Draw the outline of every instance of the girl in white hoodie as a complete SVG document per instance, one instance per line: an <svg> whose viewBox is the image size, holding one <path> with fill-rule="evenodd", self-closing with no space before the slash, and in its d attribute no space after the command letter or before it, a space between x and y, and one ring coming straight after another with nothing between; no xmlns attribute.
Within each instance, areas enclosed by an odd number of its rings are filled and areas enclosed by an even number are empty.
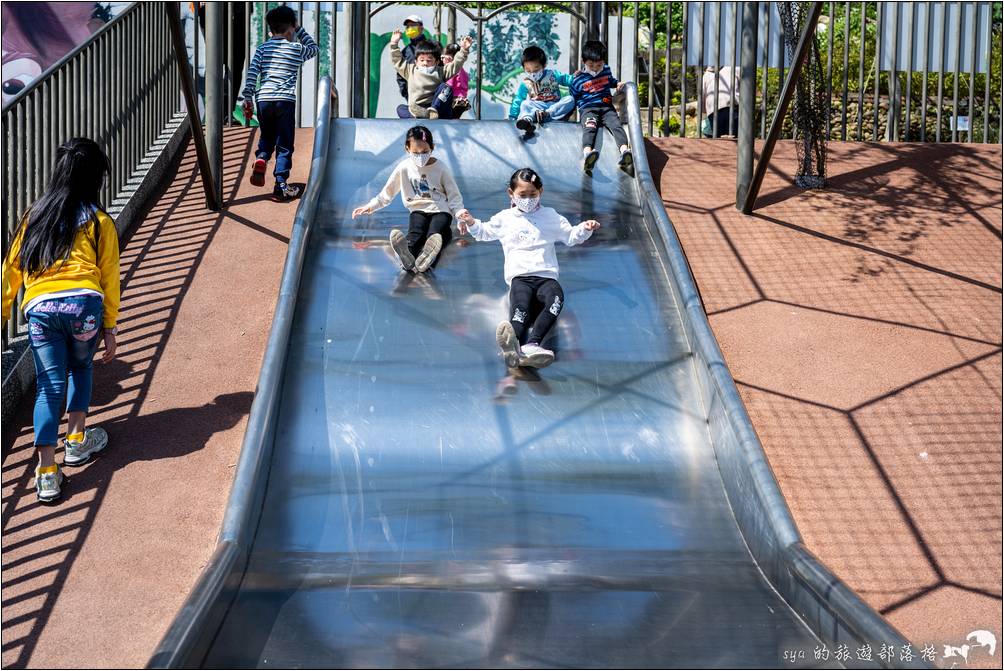
<svg viewBox="0 0 1004 671"><path fill-rule="evenodd" d="M467 212L458 215L460 234L470 233L476 241L500 240L505 255L504 274L510 289L509 302L510 318L500 323L495 333L506 365L511 368L522 366L542 368L554 361L554 353L540 345L555 323L564 303L563 291L558 281L558 267L554 244L559 241L568 246L584 243L601 224L592 219L573 226L554 209L540 206L543 185L540 176L529 167L515 171L511 178L508 193L514 206L498 213L486 222L477 221Z"/></svg>

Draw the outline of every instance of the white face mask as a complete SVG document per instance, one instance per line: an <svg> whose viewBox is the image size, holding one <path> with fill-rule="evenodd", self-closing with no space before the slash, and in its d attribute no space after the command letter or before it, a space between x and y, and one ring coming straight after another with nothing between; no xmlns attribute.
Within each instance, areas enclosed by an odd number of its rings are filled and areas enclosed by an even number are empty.
<svg viewBox="0 0 1004 671"><path fill-rule="evenodd" d="M416 66L416 70L422 73L427 74L434 74L436 71L436 66Z"/></svg>
<svg viewBox="0 0 1004 671"><path fill-rule="evenodd" d="M538 71L531 73L526 73L527 77L531 80L535 82L539 82L542 78L544 74L544 70L542 69Z"/></svg>
<svg viewBox="0 0 1004 671"><path fill-rule="evenodd" d="M598 70L593 70L588 68L584 68L584 71L594 77L598 75L602 72L602 68Z"/></svg>
<svg viewBox="0 0 1004 671"><path fill-rule="evenodd" d="M517 197L513 196L513 201L516 208L525 213L531 212L538 207L540 200L540 196L527 198Z"/></svg>
<svg viewBox="0 0 1004 671"><path fill-rule="evenodd" d="M421 153L415 153L409 152L409 155L414 164L419 167L423 167L427 164L431 157L431 152Z"/></svg>

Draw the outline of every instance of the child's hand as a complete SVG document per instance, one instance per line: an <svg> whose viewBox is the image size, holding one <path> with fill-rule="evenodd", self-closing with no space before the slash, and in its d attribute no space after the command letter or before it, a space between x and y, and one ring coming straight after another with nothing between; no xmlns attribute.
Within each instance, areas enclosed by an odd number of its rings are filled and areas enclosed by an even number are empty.
<svg viewBox="0 0 1004 671"><path fill-rule="evenodd" d="M590 231L594 231L600 228L601 226L600 222L593 220L588 220L583 222L582 222L586 229Z"/></svg>
<svg viewBox="0 0 1004 671"><path fill-rule="evenodd" d="M619 92L624 90L626 86L626 82L621 81L623 82L619 82L616 88L617 91Z"/></svg>
<svg viewBox="0 0 1004 671"><path fill-rule="evenodd" d="M392 33L391 44L394 45L398 44L402 36L402 32L399 28Z"/></svg>
<svg viewBox="0 0 1004 671"><path fill-rule="evenodd" d="M465 36L459 43L461 48L466 51L470 49L474 42L470 36Z"/></svg>
<svg viewBox="0 0 1004 671"><path fill-rule="evenodd" d="M109 363L114 359L117 347L116 336L110 329L106 328L103 330L104 352L101 358L101 363Z"/></svg>
<svg viewBox="0 0 1004 671"><path fill-rule="evenodd" d="M352 220L359 216L372 214L372 208L365 206L361 206L356 208L352 211Z"/></svg>
<svg viewBox="0 0 1004 671"><path fill-rule="evenodd" d="M457 216L458 221L462 222L469 225L475 222L474 218L466 208L458 211Z"/></svg>

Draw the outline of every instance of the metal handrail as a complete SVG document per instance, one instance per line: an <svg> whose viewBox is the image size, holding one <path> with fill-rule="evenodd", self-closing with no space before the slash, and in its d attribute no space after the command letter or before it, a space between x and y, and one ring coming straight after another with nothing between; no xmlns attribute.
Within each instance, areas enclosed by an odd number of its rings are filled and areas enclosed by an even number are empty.
<svg viewBox="0 0 1004 671"><path fill-rule="evenodd" d="M75 47L44 71L33 81L3 105L2 112L7 112L11 107L19 102L51 76L54 72L73 59L98 39L115 26L121 23L134 12L141 3L133 2L126 9L101 27L80 44Z"/></svg>

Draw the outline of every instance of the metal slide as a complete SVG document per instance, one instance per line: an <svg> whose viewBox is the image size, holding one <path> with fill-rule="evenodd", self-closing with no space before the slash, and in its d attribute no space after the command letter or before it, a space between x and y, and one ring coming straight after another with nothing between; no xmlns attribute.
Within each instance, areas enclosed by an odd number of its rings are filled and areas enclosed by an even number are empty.
<svg viewBox="0 0 1004 671"><path fill-rule="evenodd" d="M482 219L509 205L504 189L513 170L527 165L542 173L545 202L574 222L594 217L604 225L584 246L558 249L566 305L552 340L558 359L535 380L520 380L515 395L499 397L497 386L504 373L493 331L507 310L499 243L452 242L434 271L422 277L401 272L386 241L391 228L408 226L400 201L371 217L351 221L350 210L375 194L402 156L408 121L319 118L311 184L297 218L276 319L218 551L151 661L152 666L269 667L772 667L784 664L785 651L802 650L811 666L816 645L906 642L803 548L704 318L678 242L651 184L641 139L636 92L630 88L627 102L639 172L636 180L619 171L609 134L593 178L581 175L579 126L554 122L527 142L506 122L431 122L437 159L449 163L471 212Z"/></svg>

